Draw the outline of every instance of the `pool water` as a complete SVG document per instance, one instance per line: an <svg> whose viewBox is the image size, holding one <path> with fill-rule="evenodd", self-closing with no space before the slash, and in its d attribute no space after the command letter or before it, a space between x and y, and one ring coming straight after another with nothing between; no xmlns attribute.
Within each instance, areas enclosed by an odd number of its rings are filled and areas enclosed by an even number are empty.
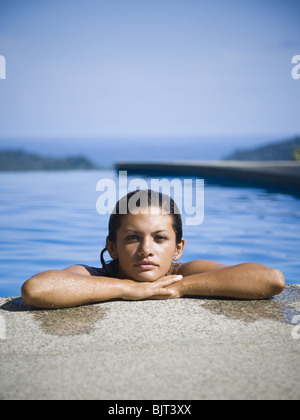
<svg viewBox="0 0 300 420"><path fill-rule="evenodd" d="M96 209L96 203L100 193L95 190L99 179L108 178L118 182L118 174L113 171L79 171L75 172L48 172L0 173L0 297L13 296L20 296L20 288L24 281L36 273L51 269L61 269L74 264L85 264L99 267L99 253L104 248L109 215L100 216ZM184 226L184 236L187 242L182 262L194 259L210 259L231 265L246 262L261 263L280 270L284 273L288 284L299 284L300 248L300 199L295 196L273 192L260 188L246 188L205 183L204 222L199 226Z"/></svg>

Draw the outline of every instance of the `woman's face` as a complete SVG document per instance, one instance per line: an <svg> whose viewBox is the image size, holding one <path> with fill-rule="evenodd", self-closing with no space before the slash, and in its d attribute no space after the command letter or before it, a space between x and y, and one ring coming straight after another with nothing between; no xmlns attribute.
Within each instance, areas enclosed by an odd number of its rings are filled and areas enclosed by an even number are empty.
<svg viewBox="0 0 300 420"><path fill-rule="evenodd" d="M184 246L184 238L180 244L176 244L176 235L172 223L173 221L172 216L164 214L132 214L130 213L123 217L121 225L117 232L117 237L116 244L108 241L107 246L111 256L114 259L119 259L120 277L137 281L146 282L153 282L166 275L170 269L173 261L178 261L182 254Z"/></svg>

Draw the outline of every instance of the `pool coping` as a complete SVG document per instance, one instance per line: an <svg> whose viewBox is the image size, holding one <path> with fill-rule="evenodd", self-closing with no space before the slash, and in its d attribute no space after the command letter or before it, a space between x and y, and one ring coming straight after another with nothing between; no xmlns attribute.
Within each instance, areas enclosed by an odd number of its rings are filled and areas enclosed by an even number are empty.
<svg viewBox="0 0 300 420"><path fill-rule="evenodd" d="M299 365L300 339L300 285L289 285L281 296L264 301L243 301L220 299L182 299L166 301L144 301L138 302L112 301L77 308L54 311L39 311L25 306L19 298L0 298L0 399L5 400L59 400L63 399L132 400L206 400L223 399L238 400L263 399L296 400L300 398L300 376Z"/></svg>

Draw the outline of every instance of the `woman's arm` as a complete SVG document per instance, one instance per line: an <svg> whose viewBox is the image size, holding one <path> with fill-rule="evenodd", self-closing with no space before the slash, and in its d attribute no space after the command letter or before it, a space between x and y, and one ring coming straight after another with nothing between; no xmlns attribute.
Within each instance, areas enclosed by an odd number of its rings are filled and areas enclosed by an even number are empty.
<svg viewBox="0 0 300 420"><path fill-rule="evenodd" d="M138 300L152 298L164 298L169 297L175 292L167 287L182 279L182 276L169 276L152 283L142 283L129 280L123 280L111 278L91 276L83 266L74 266L63 270L57 270L47 271L36 275L23 284L22 291L22 300L27 305L45 309L65 308L114 299Z"/></svg>
<svg viewBox="0 0 300 420"><path fill-rule="evenodd" d="M212 297L224 297L242 299L265 299L281 293L285 288L285 278L281 272L259 264L247 263L234 266L227 266L209 261L195 261L185 264L183 264L178 273L184 276L183 280L172 287L178 294L171 297L195 296Z"/></svg>

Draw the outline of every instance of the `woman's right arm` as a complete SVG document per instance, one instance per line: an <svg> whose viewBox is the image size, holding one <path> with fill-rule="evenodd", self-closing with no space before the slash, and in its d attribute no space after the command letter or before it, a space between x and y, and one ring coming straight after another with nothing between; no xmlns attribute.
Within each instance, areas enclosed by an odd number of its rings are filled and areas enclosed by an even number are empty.
<svg viewBox="0 0 300 420"><path fill-rule="evenodd" d="M91 276L83 266L73 266L63 270L53 270L40 273L27 280L22 287L22 299L24 304L38 308L45 309L54 309L72 307L114 299L139 300L156 297L166 298L171 296L174 292L166 287L181 279L176 276L169 276L152 283L140 283L129 280L124 280L112 278Z"/></svg>

